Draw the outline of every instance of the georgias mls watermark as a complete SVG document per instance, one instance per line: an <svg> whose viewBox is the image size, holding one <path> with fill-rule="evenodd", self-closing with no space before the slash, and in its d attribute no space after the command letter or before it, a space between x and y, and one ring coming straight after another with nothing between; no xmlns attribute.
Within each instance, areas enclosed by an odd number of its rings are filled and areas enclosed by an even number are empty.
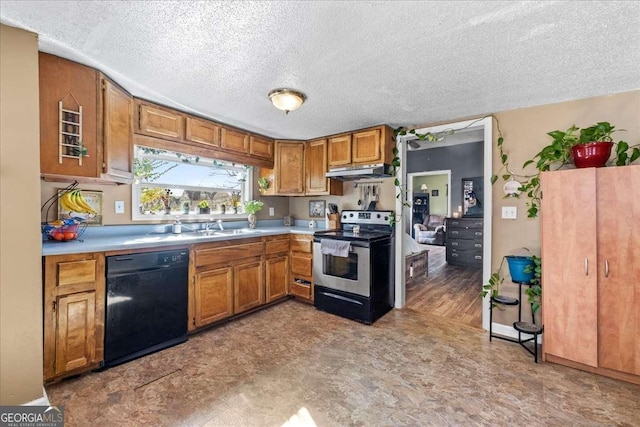
<svg viewBox="0 0 640 427"><path fill-rule="evenodd" d="M0 427L64 427L64 408L61 406L0 406Z"/></svg>

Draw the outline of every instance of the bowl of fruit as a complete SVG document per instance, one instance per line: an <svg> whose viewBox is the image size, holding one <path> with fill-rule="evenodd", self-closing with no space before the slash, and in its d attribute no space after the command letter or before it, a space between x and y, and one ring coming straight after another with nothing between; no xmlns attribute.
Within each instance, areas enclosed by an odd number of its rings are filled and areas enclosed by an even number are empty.
<svg viewBox="0 0 640 427"><path fill-rule="evenodd" d="M80 228L81 222L77 219L73 219L69 219L59 220L43 223L42 228L42 232L48 239L58 241L69 241L77 239L83 230Z"/></svg>

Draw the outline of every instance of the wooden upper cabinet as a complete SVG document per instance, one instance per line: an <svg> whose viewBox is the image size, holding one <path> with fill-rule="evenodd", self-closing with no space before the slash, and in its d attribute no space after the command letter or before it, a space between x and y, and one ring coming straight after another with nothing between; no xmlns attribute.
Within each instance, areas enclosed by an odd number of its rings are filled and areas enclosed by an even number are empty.
<svg viewBox="0 0 640 427"><path fill-rule="evenodd" d="M103 173L115 180L122 180L131 181L133 177L132 161L133 151L132 141L133 137L133 114L134 110L133 99L129 94L110 81L106 77L102 76L101 106L103 119L102 123Z"/></svg>
<svg viewBox="0 0 640 427"><path fill-rule="evenodd" d="M220 147L220 128L216 123L209 121L192 117L186 117L186 125L185 140L188 141L213 147Z"/></svg>
<svg viewBox="0 0 640 427"><path fill-rule="evenodd" d="M184 116L173 110L155 105L142 101L136 100L137 112L138 116L137 131L142 134L163 139L178 140L184 139Z"/></svg>
<svg viewBox="0 0 640 427"><path fill-rule="evenodd" d="M56 56L39 52L40 136L40 170L42 174L61 175L78 177L99 178L102 170L100 155L102 151L98 149L98 94L99 82L97 70ZM66 122L77 121L77 116L72 113L61 112L59 104L61 100L63 109L71 111L82 111L80 138L87 154L79 159L64 157L65 154L74 154L74 148L60 146L60 141L64 142L68 135L60 134L60 114ZM72 131L77 127L68 123L63 123L62 132Z"/></svg>
<svg viewBox="0 0 640 427"><path fill-rule="evenodd" d="M382 153L381 144L381 129L373 129L354 133L352 143L352 163L356 164L361 163L373 163L380 162Z"/></svg>
<svg viewBox="0 0 640 427"><path fill-rule="evenodd" d="M325 176L327 172L327 139L319 139L307 143L305 148L306 192L308 194L321 194L327 191L328 187L327 182L328 180Z"/></svg>
<svg viewBox="0 0 640 427"><path fill-rule="evenodd" d="M294 141L276 141L275 172L275 195L304 195L304 153L305 143Z"/></svg>
<svg viewBox="0 0 640 427"><path fill-rule="evenodd" d="M305 151L305 195L343 195L343 186L341 182L331 179L325 177L328 170L327 147L327 139L320 139L311 141L306 144Z"/></svg>
<svg viewBox="0 0 640 427"><path fill-rule="evenodd" d="M229 128L223 127L221 129L221 134L220 145L222 149L236 153L245 154L249 154L249 134L241 131Z"/></svg>
<svg viewBox="0 0 640 427"><path fill-rule="evenodd" d="M272 160L274 156L274 141L270 139L262 137L252 135L250 138L250 153L252 156L261 157Z"/></svg>
<svg viewBox="0 0 640 427"><path fill-rule="evenodd" d="M328 138L328 166L329 168L333 167L344 166L351 164L352 150L352 143L351 145L352 137L351 134L343 135Z"/></svg>

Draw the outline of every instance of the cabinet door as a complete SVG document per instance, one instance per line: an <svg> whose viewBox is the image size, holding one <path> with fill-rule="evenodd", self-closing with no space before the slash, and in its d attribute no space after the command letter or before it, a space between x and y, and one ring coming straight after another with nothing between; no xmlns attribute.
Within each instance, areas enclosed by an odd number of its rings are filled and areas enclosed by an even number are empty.
<svg viewBox="0 0 640 427"><path fill-rule="evenodd" d="M40 136L40 170L42 174L50 174L94 178L99 177L102 170L98 162L97 120L98 116L98 74L96 70L62 58L39 52ZM80 159L63 157L64 154L74 154L72 147L60 147L59 143L60 133L60 118L59 101L63 101L63 108L76 111L82 106L82 121L81 138L83 147L87 150L86 155ZM67 126L74 128L72 124L64 124L63 132ZM63 120L67 118L63 114Z"/></svg>
<svg viewBox="0 0 640 427"><path fill-rule="evenodd" d="M595 168L542 173L542 190L543 194L541 214L542 234L542 268L544 342L543 349L545 353L594 367L598 366L598 322L597 279L598 275L596 237L596 177Z"/></svg>
<svg viewBox="0 0 640 427"><path fill-rule="evenodd" d="M304 144L299 142L283 142L277 141L276 146L275 173L276 173L276 195L300 195L304 194Z"/></svg>
<svg viewBox="0 0 640 427"><path fill-rule="evenodd" d="M289 281L289 256L282 256L274 258L265 261L266 281L265 287L266 289L266 302L268 303L277 299L287 295L287 285Z"/></svg>
<svg viewBox="0 0 640 427"><path fill-rule="evenodd" d="M342 166L351 164L352 151L351 138L351 134L328 138L328 168Z"/></svg>
<svg viewBox="0 0 640 427"><path fill-rule="evenodd" d="M375 163L381 161L381 133L380 129L371 130L353 133L352 152L352 163Z"/></svg>
<svg viewBox="0 0 640 427"><path fill-rule="evenodd" d="M138 108L139 120L138 124L140 133L154 137L175 140L182 140L184 136L184 128L183 116L177 112L143 103L139 103Z"/></svg>
<svg viewBox="0 0 640 427"><path fill-rule="evenodd" d="M327 139L322 139L308 142L305 149L306 188L305 191L307 195L315 195L326 194L328 191L328 178L325 176L328 170L327 155Z"/></svg>
<svg viewBox="0 0 640 427"><path fill-rule="evenodd" d="M264 283L262 273L262 261L257 261L234 266L234 315L258 306L264 304Z"/></svg>
<svg viewBox="0 0 640 427"><path fill-rule="evenodd" d="M225 150L237 153L244 154L249 154L249 135L246 133L232 129L223 127L221 130L221 135L220 146Z"/></svg>
<svg viewBox="0 0 640 427"><path fill-rule="evenodd" d="M195 275L195 326L200 327L228 317L233 314L233 292L232 267L202 272Z"/></svg>
<svg viewBox="0 0 640 427"><path fill-rule="evenodd" d="M96 327L95 311L96 305L95 292L84 292L60 297L57 301L57 311L56 352L55 375L90 365L95 362L96 339L95 335Z"/></svg>
<svg viewBox="0 0 640 427"><path fill-rule="evenodd" d="M109 176L129 182L133 177L132 165L133 109L133 98L128 94L108 80L103 78L102 82L103 142L103 172Z"/></svg>
<svg viewBox="0 0 640 427"><path fill-rule="evenodd" d="M198 143L210 147L217 147L220 145L219 141L220 127L213 122L212 122L191 117L186 117L186 128L185 139L188 141Z"/></svg>
<svg viewBox="0 0 640 427"><path fill-rule="evenodd" d="M640 224L640 166L627 166L612 168L597 168L597 187L598 261L598 332L599 366L640 376L640 240L637 229L631 224Z"/></svg>
<svg viewBox="0 0 640 427"><path fill-rule="evenodd" d="M274 155L274 141L266 138L255 136L250 136L250 155L267 159L272 160Z"/></svg>
<svg viewBox="0 0 640 427"><path fill-rule="evenodd" d="M260 194L263 196L271 196L275 195L275 170L271 168L260 167L259 178L267 178L269 187L265 190L260 190Z"/></svg>

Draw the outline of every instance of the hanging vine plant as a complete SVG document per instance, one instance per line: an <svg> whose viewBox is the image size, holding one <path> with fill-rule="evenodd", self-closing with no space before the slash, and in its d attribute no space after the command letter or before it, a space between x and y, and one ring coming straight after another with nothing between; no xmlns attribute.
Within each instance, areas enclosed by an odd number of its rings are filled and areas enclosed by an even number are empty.
<svg viewBox="0 0 640 427"><path fill-rule="evenodd" d="M398 137L410 135L415 136L418 141L435 142L440 142L445 140L446 136L455 134L456 129L446 129L442 131L433 133L432 132L420 133L414 128L399 127L394 130L394 140L396 144L392 151L394 156L391 163L391 174L394 178L394 184L396 188L396 198L401 201L401 214L399 219L394 214L390 219L390 223L393 225L401 220L404 208L411 206L407 199L408 188L407 184L402 185L397 176L401 166L401 162L399 156L399 144ZM470 123L459 130L466 129L483 120L488 117L493 117L497 124L497 119L492 116L484 116ZM497 126L499 141L503 140L499 127ZM412 139L411 141L416 141Z"/></svg>

